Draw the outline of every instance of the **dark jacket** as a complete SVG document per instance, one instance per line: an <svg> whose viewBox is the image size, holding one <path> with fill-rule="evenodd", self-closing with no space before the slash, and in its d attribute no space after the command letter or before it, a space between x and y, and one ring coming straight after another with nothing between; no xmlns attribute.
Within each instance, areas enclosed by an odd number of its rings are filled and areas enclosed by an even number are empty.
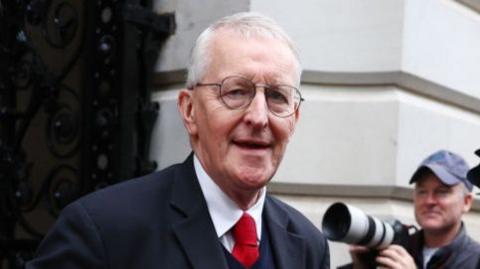
<svg viewBox="0 0 480 269"><path fill-rule="evenodd" d="M70 269L137 269L159 268L166 269L228 269L226 259L212 222L194 170L192 155L182 164L178 164L156 173L109 187L82 198L67 207L39 247L36 258L27 264L26 269L51 269L55 268ZM329 252L326 240L319 230L300 213L284 203L267 195L263 218L268 229L275 262L278 269L329 269Z"/></svg>
<svg viewBox="0 0 480 269"><path fill-rule="evenodd" d="M454 240L448 245L438 249L427 264L427 269L478 269L477 264L480 260L480 244L469 237L466 233L463 222L461 228ZM423 250L424 244L423 231L421 230L413 234L410 238L408 246L404 246L410 254L413 257L418 268L423 268ZM341 269L348 269L353 267L349 264L337 268ZM372 266L372 269L376 269L376 266Z"/></svg>
<svg viewBox="0 0 480 269"><path fill-rule="evenodd" d="M474 269L480 257L480 244L475 241L467 235L463 223L462 224L461 228L452 243L437 250L430 260L427 265L427 269L455 269L459 268L466 269ZM422 250L424 245L423 232L419 231L412 236L412 243L409 251L414 258L416 263L419 268L422 268L423 264L423 257Z"/></svg>

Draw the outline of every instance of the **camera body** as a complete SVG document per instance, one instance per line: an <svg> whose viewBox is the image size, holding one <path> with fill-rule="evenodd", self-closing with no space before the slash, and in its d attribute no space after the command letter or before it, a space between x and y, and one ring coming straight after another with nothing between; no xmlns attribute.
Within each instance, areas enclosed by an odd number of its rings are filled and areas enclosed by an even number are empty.
<svg viewBox="0 0 480 269"><path fill-rule="evenodd" d="M373 249L382 249L387 247L392 244L397 244L407 248L410 236L411 226L403 225L400 221L396 220L392 222L383 221L375 217L367 215L361 210L355 207L339 202L331 205L327 210L322 221L322 228L324 233L329 240L364 246Z"/></svg>

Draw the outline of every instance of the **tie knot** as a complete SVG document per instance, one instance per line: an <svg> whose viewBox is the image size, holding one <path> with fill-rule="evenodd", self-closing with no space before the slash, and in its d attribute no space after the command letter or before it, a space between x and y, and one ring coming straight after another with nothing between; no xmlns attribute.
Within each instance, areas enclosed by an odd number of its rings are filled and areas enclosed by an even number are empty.
<svg viewBox="0 0 480 269"><path fill-rule="evenodd" d="M237 223L235 225L233 229L233 234L236 244L255 246L257 245L257 237L255 221L252 216L251 217L248 213L244 213Z"/></svg>

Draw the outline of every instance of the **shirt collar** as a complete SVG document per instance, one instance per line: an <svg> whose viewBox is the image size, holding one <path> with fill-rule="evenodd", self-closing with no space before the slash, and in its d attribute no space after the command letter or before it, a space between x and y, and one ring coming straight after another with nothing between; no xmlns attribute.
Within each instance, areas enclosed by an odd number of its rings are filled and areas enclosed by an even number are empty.
<svg viewBox="0 0 480 269"><path fill-rule="evenodd" d="M194 157L194 167L202 192L207 204L208 210L214 225L217 235L219 238L226 234L235 224L240 219L243 214L243 210L238 207L235 202L226 195L204 170L196 155ZM263 187L260 191L260 196L256 203L250 208L246 212L254 218L256 225L257 237L259 241L261 239L263 206L265 201L266 191L266 187Z"/></svg>

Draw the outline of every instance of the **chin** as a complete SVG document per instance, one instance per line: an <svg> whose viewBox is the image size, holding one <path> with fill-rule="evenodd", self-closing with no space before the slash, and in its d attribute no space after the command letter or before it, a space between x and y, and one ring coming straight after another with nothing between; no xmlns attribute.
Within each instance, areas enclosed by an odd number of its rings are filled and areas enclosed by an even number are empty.
<svg viewBox="0 0 480 269"><path fill-rule="evenodd" d="M271 173L265 173L265 171L258 171L258 167L257 169L253 168L254 169L244 169L241 173L239 177L239 179L242 183L243 184L248 186L252 188L260 188L266 185L269 181L271 177Z"/></svg>
<svg viewBox="0 0 480 269"><path fill-rule="evenodd" d="M421 225L421 227L425 230L433 230L431 231L439 230L443 228L442 224L437 221L424 221Z"/></svg>

